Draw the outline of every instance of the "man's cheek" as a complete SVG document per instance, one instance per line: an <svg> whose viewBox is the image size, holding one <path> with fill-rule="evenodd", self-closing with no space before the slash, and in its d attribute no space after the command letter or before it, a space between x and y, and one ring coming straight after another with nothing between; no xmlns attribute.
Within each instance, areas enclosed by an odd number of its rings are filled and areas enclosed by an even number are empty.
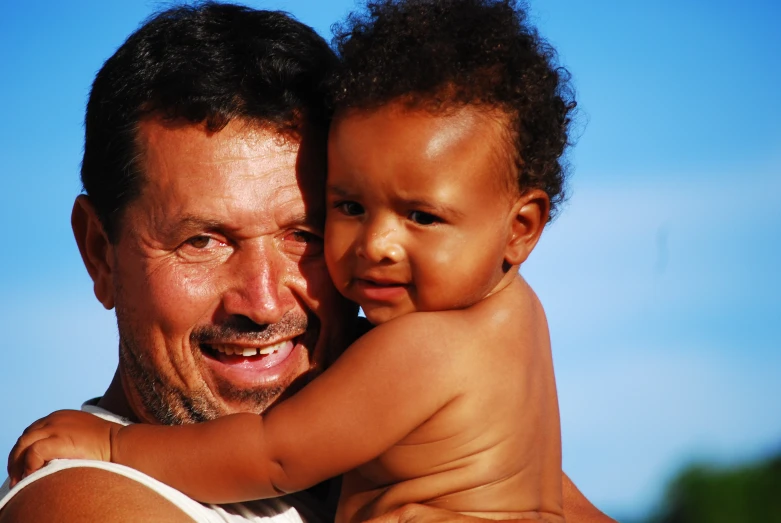
<svg viewBox="0 0 781 523"><path fill-rule="evenodd" d="M198 267L173 267L168 270L156 270L143 285L147 288L148 294L147 305L150 309L150 313L161 319L167 319L169 323L188 329L200 321L204 321L203 316L208 316L209 304L215 302L220 294L220 280L213 273Z"/></svg>

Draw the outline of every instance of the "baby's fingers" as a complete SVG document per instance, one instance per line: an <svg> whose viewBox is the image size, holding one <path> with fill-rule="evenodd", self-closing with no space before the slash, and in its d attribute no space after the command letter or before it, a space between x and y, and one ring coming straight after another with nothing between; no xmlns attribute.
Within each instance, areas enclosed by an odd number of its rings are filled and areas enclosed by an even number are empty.
<svg viewBox="0 0 781 523"><path fill-rule="evenodd" d="M7 468L11 486L13 486L26 475L43 466L43 463L29 472L25 472L27 466L26 461L26 457L31 446L35 445L38 442L44 440L50 436L46 431L39 429L33 429L32 424L19 438L9 454Z"/></svg>
<svg viewBox="0 0 781 523"><path fill-rule="evenodd" d="M16 484L20 480L41 468L53 459L62 458L81 458L86 457L84 452L77 448L69 438L53 435L39 439L27 445L25 449L21 450L13 465L13 475L9 470L9 476L16 479L12 480L12 484Z"/></svg>

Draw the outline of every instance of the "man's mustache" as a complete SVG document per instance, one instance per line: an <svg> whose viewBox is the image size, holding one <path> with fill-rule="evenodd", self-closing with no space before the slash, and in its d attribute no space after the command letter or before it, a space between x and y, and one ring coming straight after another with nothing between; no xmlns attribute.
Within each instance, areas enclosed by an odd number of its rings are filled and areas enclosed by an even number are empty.
<svg viewBox="0 0 781 523"><path fill-rule="evenodd" d="M206 325L195 328L190 335L190 345L216 343L251 343L260 345L298 336L306 331L308 324L308 319L306 313L290 311L279 322L271 324L259 324L244 316L234 316L217 325Z"/></svg>

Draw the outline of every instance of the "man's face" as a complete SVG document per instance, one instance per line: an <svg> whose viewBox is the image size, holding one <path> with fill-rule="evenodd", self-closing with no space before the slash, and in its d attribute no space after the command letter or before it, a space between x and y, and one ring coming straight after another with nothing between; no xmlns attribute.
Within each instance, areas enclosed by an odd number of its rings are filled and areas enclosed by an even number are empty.
<svg viewBox="0 0 781 523"><path fill-rule="evenodd" d="M322 362L328 346L343 344L342 330L352 310L333 288L322 257L323 137L305 137L298 141L286 140L277 133L243 121L233 121L216 134L194 125L167 125L156 119L141 122L138 135L142 177L141 194L124 209L116 243L110 247L109 255L120 340L120 374L125 395L136 416L147 422L179 423L207 419L234 412L262 412L289 387Z"/></svg>

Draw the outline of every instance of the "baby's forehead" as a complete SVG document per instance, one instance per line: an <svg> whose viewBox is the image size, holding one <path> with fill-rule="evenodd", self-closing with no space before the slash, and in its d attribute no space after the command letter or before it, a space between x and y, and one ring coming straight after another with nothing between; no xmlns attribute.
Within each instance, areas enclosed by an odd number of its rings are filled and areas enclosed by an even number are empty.
<svg viewBox="0 0 781 523"><path fill-rule="evenodd" d="M492 105L477 103L462 103L443 101L438 98L405 97L382 104L365 107L354 107L336 112L331 129L331 139L338 135L341 140L350 140L358 138L366 131L366 125L351 125L357 122L370 122L377 127L385 127L388 121L401 122L402 129L406 126L409 130L410 139L420 139L420 128L426 128L425 144L427 151L434 158L442 151L450 151L459 155L464 148L471 150L479 148L480 154L486 154L491 158L490 170L501 190L516 193L518 189L518 170L521 163L517 149L513 118L507 111ZM458 149L450 148L453 143L459 144Z"/></svg>

